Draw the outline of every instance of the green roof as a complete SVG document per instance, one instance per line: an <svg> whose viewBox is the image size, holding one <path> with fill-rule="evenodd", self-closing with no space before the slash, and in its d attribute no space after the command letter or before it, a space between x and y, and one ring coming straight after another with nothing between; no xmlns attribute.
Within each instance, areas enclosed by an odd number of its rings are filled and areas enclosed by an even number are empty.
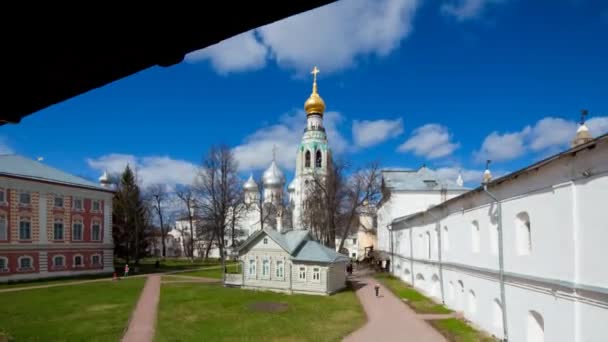
<svg viewBox="0 0 608 342"><path fill-rule="evenodd" d="M61 184L91 188L97 190L101 190L108 191L108 189L102 187L98 184L94 183L52 167L46 165L34 160L18 155L10 154L0 155L0 175L14 176L24 178Z"/></svg>
<svg viewBox="0 0 608 342"><path fill-rule="evenodd" d="M308 231L304 230L295 230L284 233L282 233L270 228L265 228L254 233L238 248L240 252L262 235L266 234L290 255L292 259L297 261L331 263L348 261L349 258L313 240Z"/></svg>

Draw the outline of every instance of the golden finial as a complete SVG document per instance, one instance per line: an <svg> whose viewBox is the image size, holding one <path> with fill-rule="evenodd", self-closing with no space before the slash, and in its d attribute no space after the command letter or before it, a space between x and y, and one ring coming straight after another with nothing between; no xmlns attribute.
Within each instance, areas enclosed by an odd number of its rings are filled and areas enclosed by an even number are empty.
<svg viewBox="0 0 608 342"><path fill-rule="evenodd" d="M322 98L318 95L317 86L317 74L321 71L315 65L311 73L313 76L313 86L311 95L305 103L305 109L308 115L315 114L322 115L325 109L325 104Z"/></svg>

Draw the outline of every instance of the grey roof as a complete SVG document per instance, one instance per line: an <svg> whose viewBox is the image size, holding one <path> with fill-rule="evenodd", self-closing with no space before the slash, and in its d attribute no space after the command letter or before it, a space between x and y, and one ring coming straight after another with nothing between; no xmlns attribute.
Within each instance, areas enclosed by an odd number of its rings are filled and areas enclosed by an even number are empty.
<svg viewBox="0 0 608 342"><path fill-rule="evenodd" d="M316 262L331 263L342 262L346 262L350 260L348 257L333 250L323 245L316 241L307 240L301 248L297 252L293 257L293 260L301 261Z"/></svg>
<svg viewBox="0 0 608 342"><path fill-rule="evenodd" d="M293 260L302 261L314 262L333 263L337 262L348 261L348 257L338 253L331 249L320 244L312 239L308 231L304 230L296 230L282 233L270 228L265 228L262 230L257 231L248 238L239 248L240 251L263 234L267 235L284 249L287 253L291 255Z"/></svg>
<svg viewBox="0 0 608 342"><path fill-rule="evenodd" d="M388 169L382 170L382 177L384 186L392 190L419 191L438 191L442 189L449 190L470 190L466 187L456 184L456 180L446 179L439 176L436 171L435 171L424 166L417 170L393 169Z"/></svg>
<svg viewBox="0 0 608 342"><path fill-rule="evenodd" d="M100 186L100 185L51 167L34 160L17 155L11 154L6 154L4 155L0 155L0 175L7 175L62 184L91 188L98 190L111 191L107 189Z"/></svg>

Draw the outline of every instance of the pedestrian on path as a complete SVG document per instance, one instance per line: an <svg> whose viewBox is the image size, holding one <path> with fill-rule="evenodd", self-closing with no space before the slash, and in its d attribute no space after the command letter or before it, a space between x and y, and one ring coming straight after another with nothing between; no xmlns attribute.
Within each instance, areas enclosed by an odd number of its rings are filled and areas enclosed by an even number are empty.
<svg viewBox="0 0 608 342"><path fill-rule="evenodd" d="M124 272L124 276L127 277L129 272L129 265L127 264L125 264Z"/></svg>
<svg viewBox="0 0 608 342"><path fill-rule="evenodd" d="M377 297L379 296L379 292L380 286L377 282L374 288L375 288L375 296Z"/></svg>

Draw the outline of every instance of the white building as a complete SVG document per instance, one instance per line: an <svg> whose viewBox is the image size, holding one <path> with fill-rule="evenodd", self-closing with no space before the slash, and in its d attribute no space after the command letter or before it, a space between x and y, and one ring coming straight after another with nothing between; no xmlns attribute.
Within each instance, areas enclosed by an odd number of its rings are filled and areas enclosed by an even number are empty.
<svg viewBox="0 0 608 342"><path fill-rule="evenodd" d="M605 204L608 193L608 134L591 141L586 125L582 124L570 149L495 180L487 177L487 188L482 186L436 205L429 209L424 206L417 208L417 213L401 218L392 215L382 220L390 223L390 233L380 235L379 247L391 255L393 274L449 307L460 312L475 325L498 337L514 341L538 342L543 341L608 341L608 268L605 264L608 256L605 244L608 239L608 211ZM399 207L409 205L402 202Z"/></svg>

